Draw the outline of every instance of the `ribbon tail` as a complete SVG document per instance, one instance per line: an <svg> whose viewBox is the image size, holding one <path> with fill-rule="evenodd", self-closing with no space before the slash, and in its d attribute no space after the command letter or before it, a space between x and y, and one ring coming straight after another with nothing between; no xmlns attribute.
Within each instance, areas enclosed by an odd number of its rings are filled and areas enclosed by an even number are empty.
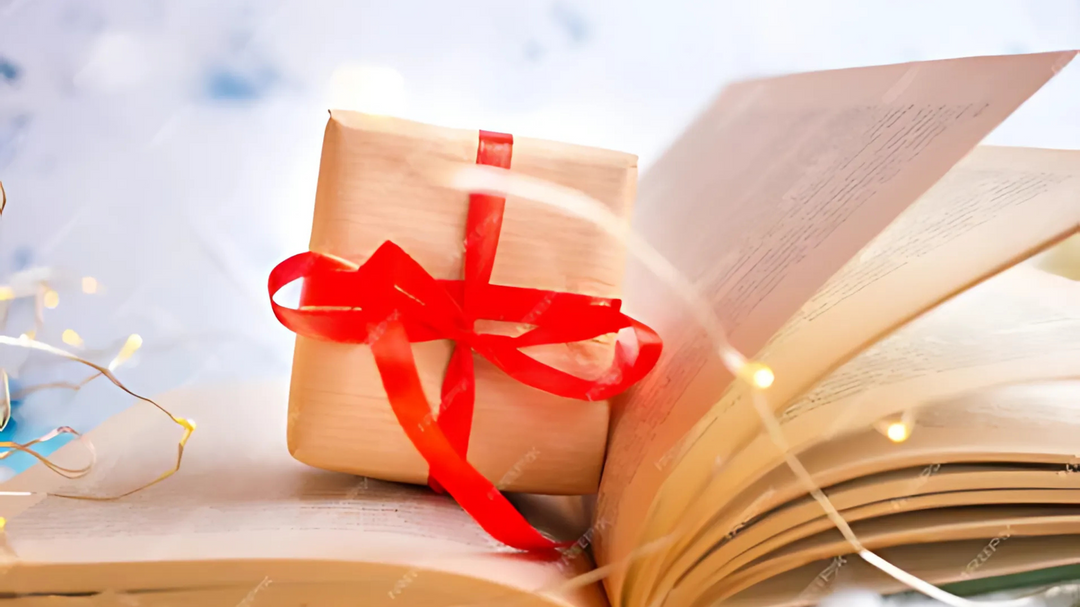
<svg viewBox="0 0 1080 607"><path fill-rule="evenodd" d="M475 402L474 364L471 347L465 344L457 343L448 365L442 386L441 399L437 424L446 436L454 450L463 458L467 459L468 448ZM435 477L429 475L429 486L437 492L444 493L444 489Z"/></svg>
<svg viewBox="0 0 1080 607"><path fill-rule="evenodd" d="M431 474L478 524L495 539L509 546L523 550L549 550L568 546L570 542L557 542L547 538L529 524L525 519L496 488L459 454L434 419L422 390L411 347L404 327L398 320L390 318L385 323L385 330L373 333L376 337L371 346L392 410L412 443L429 464Z"/></svg>

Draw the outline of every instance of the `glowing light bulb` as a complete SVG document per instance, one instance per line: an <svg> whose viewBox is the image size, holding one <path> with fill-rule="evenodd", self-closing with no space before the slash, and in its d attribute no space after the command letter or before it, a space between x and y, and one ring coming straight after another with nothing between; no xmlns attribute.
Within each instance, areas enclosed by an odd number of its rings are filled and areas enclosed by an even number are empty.
<svg viewBox="0 0 1080 607"><path fill-rule="evenodd" d="M25 340L34 340L37 333L33 330L28 330L20 335L20 339Z"/></svg>
<svg viewBox="0 0 1080 607"><path fill-rule="evenodd" d="M65 329L62 334L61 338L63 342L69 345L77 347L82 345L84 343L81 337L73 329Z"/></svg>
<svg viewBox="0 0 1080 607"><path fill-rule="evenodd" d="M130 358L143 344L143 340L139 334L132 334L127 339L119 352L107 366L110 371L114 370Z"/></svg>
<svg viewBox="0 0 1080 607"><path fill-rule="evenodd" d="M49 309L54 309L58 306L59 302L59 294L55 290L49 289L43 296L42 302L45 307Z"/></svg>
<svg viewBox="0 0 1080 607"><path fill-rule="evenodd" d="M15 293L13 288L9 286L0 286L0 301L7 301L15 299Z"/></svg>
<svg viewBox="0 0 1080 607"><path fill-rule="evenodd" d="M775 380L775 376L772 370L765 364L758 362L747 362L740 367L737 374L745 381L747 381L757 388L762 389L766 389L772 386Z"/></svg>
<svg viewBox="0 0 1080 607"><path fill-rule="evenodd" d="M895 443L901 443L908 439L910 435L910 428L905 422L895 422L888 425L886 429L886 436Z"/></svg>
<svg viewBox="0 0 1080 607"><path fill-rule="evenodd" d="M754 372L753 376L753 380L756 386L763 389L768 388L775 382L775 376L771 369L767 367L763 367Z"/></svg>
<svg viewBox="0 0 1080 607"><path fill-rule="evenodd" d="M97 292L98 288L98 284L97 280L93 277L88 276L82 278L82 289L84 293L89 294L93 294Z"/></svg>

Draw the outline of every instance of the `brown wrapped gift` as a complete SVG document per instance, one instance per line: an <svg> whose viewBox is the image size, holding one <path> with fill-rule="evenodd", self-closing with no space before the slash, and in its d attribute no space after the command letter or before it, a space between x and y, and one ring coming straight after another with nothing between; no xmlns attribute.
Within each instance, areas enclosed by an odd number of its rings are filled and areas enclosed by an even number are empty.
<svg viewBox="0 0 1080 607"><path fill-rule="evenodd" d="M361 264L387 239L399 245L437 279L461 278L468 195L429 183L429 168L446 161L472 163L476 160L479 131L442 128L399 119L333 110L325 132L310 249ZM426 484L429 468L400 427L390 407L369 347L321 341L297 336L289 409L288 442L293 457L312 466L395 481ZM607 402L587 402L559 397L516 382L485 360L474 355L476 380L475 410L467 460L502 490L552 494L582 494L596 491L606 446L609 413ZM624 245L592 224L543 205L510 197L507 202L491 283L619 298L625 262ZM515 136L510 170L585 192L608 205L619 216L628 218L636 188L636 157L629 154ZM582 377L597 377L612 362L614 337L576 343L533 347L522 350L536 359ZM454 345L450 340L412 344L426 397L437 415L441 383ZM517 334L525 327L492 322L477 322L479 331Z"/></svg>

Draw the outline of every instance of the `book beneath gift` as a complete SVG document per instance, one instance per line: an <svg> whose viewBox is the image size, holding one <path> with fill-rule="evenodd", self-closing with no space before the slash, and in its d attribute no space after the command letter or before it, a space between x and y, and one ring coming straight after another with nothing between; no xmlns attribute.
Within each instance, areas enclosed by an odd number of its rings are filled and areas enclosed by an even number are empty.
<svg viewBox="0 0 1080 607"><path fill-rule="evenodd" d="M781 425L785 440L867 550L924 579L969 594L1076 572L1080 559L1080 281L1080 151L978 146L979 142L1075 55L1063 52L948 60L803 74L743 82L728 87L648 171L640 182L632 225L706 295L736 348L771 368L776 381L760 395ZM605 606L807 605L844 586L899 593L907 587L861 560L762 427L749 389L729 373L707 336L675 293L631 261L622 293L628 312L658 330L665 343L664 356L645 380L615 401L597 498L516 496L515 502L537 527L576 546L555 554L514 552L491 539L447 495L306 466L290 457L286 439L288 387L285 383L184 389L160 398L163 405L200 423L177 475L122 500L98 502L39 496L5 497L7 573L0 578L0 590L12 606L99 601L148 605L522 605ZM2 485L7 491L74 491L93 496L129 488L169 463L178 432L160 412L138 404L90 433L101 457L91 477L67 482L38 466ZM559 427L507 414L500 423L507 436L527 436L484 464L488 477L524 476L540 446L559 442ZM72 443L58 457L79 458L80 445Z"/></svg>

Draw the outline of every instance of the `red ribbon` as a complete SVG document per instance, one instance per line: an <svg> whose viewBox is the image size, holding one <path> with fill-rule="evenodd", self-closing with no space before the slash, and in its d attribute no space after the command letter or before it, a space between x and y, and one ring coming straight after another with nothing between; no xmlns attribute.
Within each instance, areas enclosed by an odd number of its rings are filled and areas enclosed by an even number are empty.
<svg viewBox="0 0 1080 607"><path fill-rule="evenodd" d="M301 253L280 263L269 275L271 306L280 322L298 335L337 342L370 344L390 405L407 436L429 465L431 487L447 492L494 538L514 548L528 550L551 549L567 545L548 539L530 525L507 499L466 460L475 398L473 350L521 383L560 396L589 401L605 400L625 390L650 372L660 355L662 343L655 331L620 312L621 301L577 294L489 284L506 204L504 198L472 193L466 227L464 280L436 280L396 244L385 241L359 269L337 258L313 252ZM632 328L633 339L618 339L613 363L599 379L586 380L543 364L520 351L524 347L586 340ZM421 386L410 343L444 339L456 341L444 380L438 417L433 417ZM480 131L477 163L510 168L512 135ZM474 323L479 319L524 323L535 327L516 337L475 332ZM301 309L284 308L273 301L276 291L299 278L306 279Z"/></svg>

